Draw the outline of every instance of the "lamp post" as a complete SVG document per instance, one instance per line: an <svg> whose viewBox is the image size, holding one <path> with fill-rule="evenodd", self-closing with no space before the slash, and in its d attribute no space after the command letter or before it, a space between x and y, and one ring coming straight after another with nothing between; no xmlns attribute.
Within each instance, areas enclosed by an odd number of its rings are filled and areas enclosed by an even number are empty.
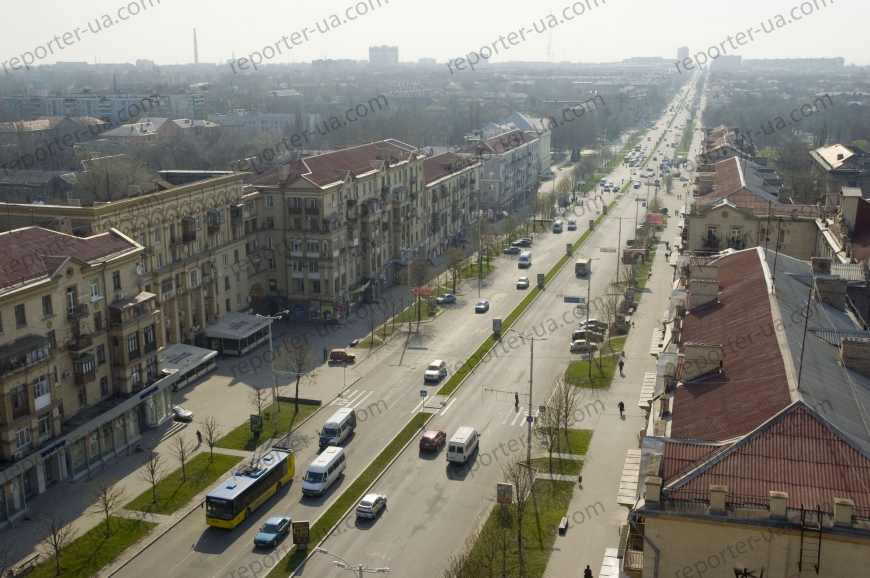
<svg viewBox="0 0 870 578"><path fill-rule="evenodd" d="M274 362L275 358L274 353L272 335L272 321L282 319L283 316L289 314L289 310L278 312L278 315L270 316L257 314L256 316L270 320L269 321L269 349L271 357L270 364L270 385L272 390L273 400L273 404L276 409L276 413L280 411L280 407L277 403L277 392L276 377L274 369Z"/></svg>
<svg viewBox="0 0 870 578"><path fill-rule="evenodd" d="M527 461L530 478L530 489L533 483L531 463L531 450L532 428L532 405L533 383L533 373L534 345L535 337L529 337L512 328L508 330L517 333L522 338L530 340L530 349L531 353L530 362L529 397L529 414L527 417L528 430L527 439ZM547 337L543 337L539 340L547 340Z"/></svg>
<svg viewBox="0 0 870 578"><path fill-rule="evenodd" d="M412 283L411 272L413 253L413 249L405 247L400 247L400 251L406 251L410 253L408 260L406 273L409 286L409 306L408 310L409 324L409 334L412 330L412 322L411 322L413 302L414 302L413 295L413 287Z"/></svg>
<svg viewBox="0 0 870 578"><path fill-rule="evenodd" d="M334 553L331 553L324 549L317 546L314 550L315 553L320 553L329 555L337 558L342 561L333 561L332 565L336 567L352 571L357 574L358 578L362 578L364 573L389 573L389 568L385 567L372 569L363 567L362 565L352 565L343 558Z"/></svg>

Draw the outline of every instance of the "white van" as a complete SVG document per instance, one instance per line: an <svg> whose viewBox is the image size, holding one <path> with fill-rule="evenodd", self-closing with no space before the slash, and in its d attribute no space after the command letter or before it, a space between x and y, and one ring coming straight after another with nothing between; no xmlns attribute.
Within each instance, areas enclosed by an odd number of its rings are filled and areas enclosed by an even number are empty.
<svg viewBox="0 0 870 578"><path fill-rule="evenodd" d="M572 231L577 229L576 222L576 218L572 218L568 220L567 230Z"/></svg>
<svg viewBox="0 0 870 578"><path fill-rule="evenodd" d="M448 444L447 457L447 462L454 462L465 463L478 446L479 440L479 433L472 427L465 427L459 428L454 436L450 440Z"/></svg>
<svg viewBox="0 0 870 578"><path fill-rule="evenodd" d="M532 255L531 251L525 251L520 254L518 261L518 268L527 268L531 266L532 262Z"/></svg>
<svg viewBox="0 0 870 578"><path fill-rule="evenodd" d="M344 449L339 447L327 447L310 465L303 478L302 494L312 496L321 496L344 471L346 467L346 463Z"/></svg>
<svg viewBox="0 0 870 578"><path fill-rule="evenodd" d="M553 223L553 233L562 233L563 231L563 222L560 220L558 220Z"/></svg>
<svg viewBox="0 0 870 578"><path fill-rule="evenodd" d="M357 424L357 419L354 408L344 408L339 410L330 418L325 423L320 433L319 443L319 447L322 448L329 446L337 446L343 442L354 430Z"/></svg>

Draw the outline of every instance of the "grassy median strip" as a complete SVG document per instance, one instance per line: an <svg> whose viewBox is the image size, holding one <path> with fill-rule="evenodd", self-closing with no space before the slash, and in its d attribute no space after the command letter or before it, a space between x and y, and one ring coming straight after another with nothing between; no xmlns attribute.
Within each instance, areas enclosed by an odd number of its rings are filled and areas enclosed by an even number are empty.
<svg viewBox="0 0 870 578"><path fill-rule="evenodd" d="M273 406L269 405L264 411L263 422L263 432L259 438L257 445L261 445L270 439L274 433L290 431L294 426L300 423L321 407L317 405L299 405L299 412L295 413L295 404L291 402L279 402L280 411L277 412L277 420L273 414ZM254 434L250 431L250 422L246 421L229 432L218 441L216 447L246 451L252 451L256 450Z"/></svg>
<svg viewBox="0 0 870 578"><path fill-rule="evenodd" d="M565 378L567 382L575 386L593 389L602 389L610 386L616 368L621 357L616 352L624 348L625 337L610 340L610 352L603 354L599 364L599 359L570 362L565 372ZM590 371L590 362L592 366Z"/></svg>
<svg viewBox="0 0 870 578"><path fill-rule="evenodd" d="M60 555L61 574L67 578L89 578L113 561L125 550L134 544L154 528L156 524L149 522L116 517L111 517L110 522L110 534L107 539L105 524L101 523L74 540ZM36 566L29 575L33 578L49 578L57 575L55 559L52 555Z"/></svg>
<svg viewBox="0 0 870 578"><path fill-rule="evenodd" d="M312 548L324 538L328 532L356 502L362 498L364 492L385 469L401 450L420 430L423 425L433 414L422 412L415 415L410 421L363 472L322 515L310 528L310 547ZM308 552L295 550L285 557L268 573L267 578L282 578L295 571L296 567L306 558Z"/></svg>
<svg viewBox="0 0 870 578"><path fill-rule="evenodd" d="M210 461L209 452L205 451L190 459L185 465L186 481L182 481L182 472L180 468L172 472L165 478L158 483L156 488L157 502L153 503L153 494L150 488L135 498L124 507L129 510L134 510L156 514L171 514L186 504L195 496L210 486L243 459L241 457L218 453L214 453L214 461Z"/></svg>
<svg viewBox="0 0 870 578"><path fill-rule="evenodd" d="M582 460L563 459L554 457L551 462L549 457L532 458L532 465L539 473L546 474L567 475L576 476L580 474L582 470L583 464Z"/></svg>

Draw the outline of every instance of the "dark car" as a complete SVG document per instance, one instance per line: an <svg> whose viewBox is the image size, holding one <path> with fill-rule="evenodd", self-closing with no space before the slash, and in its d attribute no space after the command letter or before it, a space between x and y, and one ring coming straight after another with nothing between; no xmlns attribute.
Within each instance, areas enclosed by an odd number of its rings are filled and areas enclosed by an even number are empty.
<svg viewBox="0 0 870 578"><path fill-rule="evenodd" d="M337 363L355 363L355 354L346 352L344 349L332 349L329 355L329 361Z"/></svg>
<svg viewBox="0 0 870 578"><path fill-rule="evenodd" d="M522 249L520 247L516 246L513 246L506 248L503 250L503 254L507 254L511 255L518 254L522 253Z"/></svg>
<svg viewBox="0 0 870 578"><path fill-rule="evenodd" d="M437 451L442 447L446 440L446 433L442 430L435 429L437 430L430 430L425 432L419 443L419 449L422 451Z"/></svg>
<svg viewBox="0 0 870 578"><path fill-rule="evenodd" d="M254 540L254 544L259 547L274 547L282 536L288 534L291 526L291 518L287 516L273 516L267 520L265 524L260 529Z"/></svg>
<svg viewBox="0 0 870 578"><path fill-rule="evenodd" d="M186 410L181 406L173 406L174 419L175 421L184 422L192 422L194 417L194 413L188 410Z"/></svg>
<svg viewBox="0 0 870 578"><path fill-rule="evenodd" d="M489 304L487 300L479 300L475 307L475 312L478 313L483 313L487 312L489 308Z"/></svg>
<svg viewBox="0 0 870 578"><path fill-rule="evenodd" d="M512 246L517 247L521 247L525 248L530 247L532 246L532 242L531 239L526 238L522 238L512 243Z"/></svg>

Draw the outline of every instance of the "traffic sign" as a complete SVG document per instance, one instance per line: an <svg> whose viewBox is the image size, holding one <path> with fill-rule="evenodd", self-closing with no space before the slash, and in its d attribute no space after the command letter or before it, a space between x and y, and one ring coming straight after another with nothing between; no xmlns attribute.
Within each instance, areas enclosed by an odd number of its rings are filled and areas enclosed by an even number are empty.
<svg viewBox="0 0 870 578"><path fill-rule="evenodd" d="M600 250L600 252L611 253L615 253L617 252L617 248L601 247Z"/></svg>
<svg viewBox="0 0 870 578"><path fill-rule="evenodd" d="M420 390L420 396L423 397L427 397L428 394L427 390Z"/></svg>
<svg viewBox="0 0 870 578"><path fill-rule="evenodd" d="M563 298L565 303L585 303L585 298L583 297L565 296Z"/></svg>
<svg viewBox="0 0 870 578"><path fill-rule="evenodd" d="M310 543L310 527L308 521L297 521L291 523L293 539L293 543L297 545L306 544Z"/></svg>
<svg viewBox="0 0 870 578"><path fill-rule="evenodd" d="M546 406L542 406L544 405L540 406L539 407L539 413L545 413L546 409Z"/></svg>
<svg viewBox="0 0 870 578"><path fill-rule="evenodd" d="M526 416L526 420L528 423L532 423L534 418L530 415L528 415Z"/></svg>

